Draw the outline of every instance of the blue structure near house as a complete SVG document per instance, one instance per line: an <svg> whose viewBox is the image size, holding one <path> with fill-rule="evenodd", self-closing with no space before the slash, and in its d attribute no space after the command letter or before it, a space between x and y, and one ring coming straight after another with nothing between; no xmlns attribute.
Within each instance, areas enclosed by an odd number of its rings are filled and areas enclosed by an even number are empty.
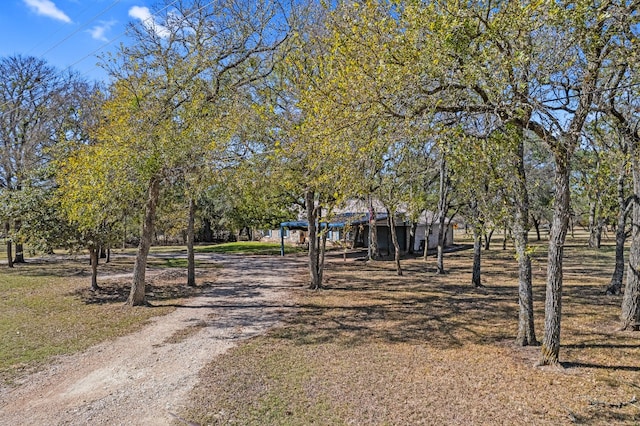
<svg viewBox="0 0 640 426"><path fill-rule="evenodd" d="M332 241L342 241L349 234L350 238L347 238L353 247L368 247L369 243L369 235L368 228L370 224L370 217L369 213L342 213L334 216L332 222L321 222L318 229L328 229L330 234L328 239ZM378 243L379 249L390 253L392 245L391 242L391 236L388 224L388 215L384 213L375 214L375 219ZM287 230L296 230L306 232L308 229L308 221L300 220L293 221L281 222L280 228L281 255L284 256L285 237ZM407 245L408 241L407 236L410 225L401 219L397 219L396 228L399 244L403 251L408 249ZM305 233L301 233L301 239L306 238ZM304 243L304 241L299 241L299 243Z"/></svg>

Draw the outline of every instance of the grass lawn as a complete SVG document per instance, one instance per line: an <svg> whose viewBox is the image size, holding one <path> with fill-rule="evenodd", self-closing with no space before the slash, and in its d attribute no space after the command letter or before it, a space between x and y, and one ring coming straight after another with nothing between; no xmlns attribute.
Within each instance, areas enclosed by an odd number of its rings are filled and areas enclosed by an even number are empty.
<svg viewBox="0 0 640 426"><path fill-rule="evenodd" d="M225 243L213 245L199 246L195 248L196 253L209 253L232 254L263 255L280 255L281 251L281 247L279 243L250 241L246 242L239 242ZM285 245L285 254L289 254L305 252L306 248L297 246Z"/></svg>
<svg viewBox="0 0 640 426"><path fill-rule="evenodd" d="M149 279L154 295L149 298L154 308L124 307L130 284L129 278L99 280L102 290L95 292L89 291L90 279L89 265L84 259L72 260L61 257L47 260L28 259L28 264L18 264L12 269L0 266L0 385L9 384L18 377L34 369L54 356L79 351L101 341L129 333L143 325L152 317L166 314L175 308L163 305L198 292L198 289L187 289L183 284L183 277L174 276L169 268L160 280ZM100 264L99 275L131 273L134 259L116 256L110 264ZM168 259L163 259L155 266L166 268L177 266Z"/></svg>
<svg viewBox="0 0 640 426"><path fill-rule="evenodd" d="M517 267L512 250L502 251L497 242L492 250L483 252L483 289L471 287L471 250L448 254L445 259L446 275L436 275L435 261L404 260L405 276L395 276L391 262L368 263L331 258L326 270L326 288L320 291L294 289L295 313L267 335L249 340L213 361L201 374L201 383L192 394L190 406L180 415L198 424L289 425L326 424L435 424L640 424L640 405L634 402L640 394L640 333L617 331L621 297L603 296L613 268L613 246L598 250L586 249L584 239L568 239L566 248L561 357L563 368L533 366L539 358L539 347L517 348L513 343L517 330ZM533 270L537 334L540 340L543 332L546 267L546 246L541 243L536 246Z"/></svg>

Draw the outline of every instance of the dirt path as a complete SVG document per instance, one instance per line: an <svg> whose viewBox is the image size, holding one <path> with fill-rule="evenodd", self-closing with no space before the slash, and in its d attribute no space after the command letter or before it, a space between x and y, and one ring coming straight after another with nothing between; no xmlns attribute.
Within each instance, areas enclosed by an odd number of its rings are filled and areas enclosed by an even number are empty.
<svg viewBox="0 0 640 426"><path fill-rule="evenodd" d="M215 256L214 259L224 265L216 282L206 294L188 301L169 315L155 319L140 331L93 347L84 352L62 358L45 370L28 377L24 384L0 396L0 425L57 425L96 424L123 425L165 425L175 421L174 415L184 403L190 390L196 385L198 373L206 364L241 340L264 332L283 318L290 310L286 290L300 285L299 277L302 262L293 258L280 258Z"/></svg>

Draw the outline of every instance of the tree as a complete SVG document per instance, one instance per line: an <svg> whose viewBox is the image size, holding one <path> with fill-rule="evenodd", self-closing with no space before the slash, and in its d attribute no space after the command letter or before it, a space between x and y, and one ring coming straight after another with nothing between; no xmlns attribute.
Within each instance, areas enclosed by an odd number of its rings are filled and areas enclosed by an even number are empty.
<svg viewBox="0 0 640 426"><path fill-rule="evenodd" d="M633 111L638 109L637 76L627 68L629 63L637 63L638 56L632 42L624 47L630 48L621 57L623 63L618 69L617 75L613 78L614 88L604 99L607 106L605 110L613 120L614 125L622 139L624 149L628 154L633 186L633 195L624 200L622 184L618 184L618 201L619 205L618 226L623 228L620 234L616 233L616 269L608 290L615 293L619 287L622 276L619 262L624 257L618 245L618 239L624 242L623 235L625 218L631 207L631 240L627 273L627 281L624 292L621 310L621 329L638 330L640 319L640 256L640 135L639 129L640 125ZM625 173L622 168L619 177Z"/></svg>
<svg viewBox="0 0 640 426"><path fill-rule="evenodd" d="M595 5L589 2L579 2L574 5L550 4L549 29L555 40L555 46L562 46L565 65L548 86L555 91L547 94L546 107L541 111L548 120L548 126L540 122L532 122L528 125L549 145L554 157L555 167L555 189L554 214L551 226L545 310L545 333L542 346L540 365L557 364L559 360L562 282L562 266L563 250L569 221L571 159L582 138L582 131L592 112L596 94L608 89L611 82L602 75L609 60L620 50L620 36L629 33L629 28L637 18L637 5L609 3ZM558 108L569 114L565 126L561 123L556 112Z"/></svg>
<svg viewBox="0 0 640 426"><path fill-rule="evenodd" d="M50 66L43 60L33 57L16 55L8 57L0 58L0 72L4 78L0 82L0 189L4 194L5 201L9 202L3 216L5 232L8 238L14 236L16 245L15 259L9 259L9 264L24 262L22 240L18 233L24 224L20 205L14 203L20 200L18 194L29 184L39 185L34 181L41 169L50 161L53 147L59 143L63 143L68 136L69 123L81 110L82 94L86 94L88 85L75 74L61 72ZM7 239L7 255L12 256L11 240Z"/></svg>
<svg viewBox="0 0 640 426"><path fill-rule="evenodd" d="M112 97L107 104L105 124L101 130L101 139L106 142L110 135L118 134L117 143L128 148L129 152L138 152L138 158L130 165L146 188L146 199L139 246L134 269L134 276L128 303L132 305L145 304L145 271L161 186L177 170L189 164L193 151L202 152L202 143L206 144L209 161L221 161L231 136L237 126L236 117L231 113L243 87L262 78L271 72L277 48L288 35L286 19L278 2L219 1L214 3L195 0L167 3L155 25L143 24L132 28L136 43L122 48L118 56L105 65L116 82L112 90Z"/></svg>

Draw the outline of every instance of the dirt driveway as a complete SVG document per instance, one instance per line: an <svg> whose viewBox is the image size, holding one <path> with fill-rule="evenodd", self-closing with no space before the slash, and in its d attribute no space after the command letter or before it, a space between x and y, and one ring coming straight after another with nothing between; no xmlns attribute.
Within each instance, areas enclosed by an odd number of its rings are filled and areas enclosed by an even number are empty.
<svg viewBox="0 0 640 426"><path fill-rule="evenodd" d="M223 266L215 284L201 296L189 300L169 315L157 318L138 332L95 346L84 352L61 358L45 370L29 376L22 385L0 396L0 425L67 425L90 424L129 425L159 425L170 424L176 420L174 415L185 402L189 392L197 383L198 373L205 365L240 341L264 332L277 323L292 310L287 296L288 290L301 285L304 264L302 259L288 258L208 255Z"/></svg>

